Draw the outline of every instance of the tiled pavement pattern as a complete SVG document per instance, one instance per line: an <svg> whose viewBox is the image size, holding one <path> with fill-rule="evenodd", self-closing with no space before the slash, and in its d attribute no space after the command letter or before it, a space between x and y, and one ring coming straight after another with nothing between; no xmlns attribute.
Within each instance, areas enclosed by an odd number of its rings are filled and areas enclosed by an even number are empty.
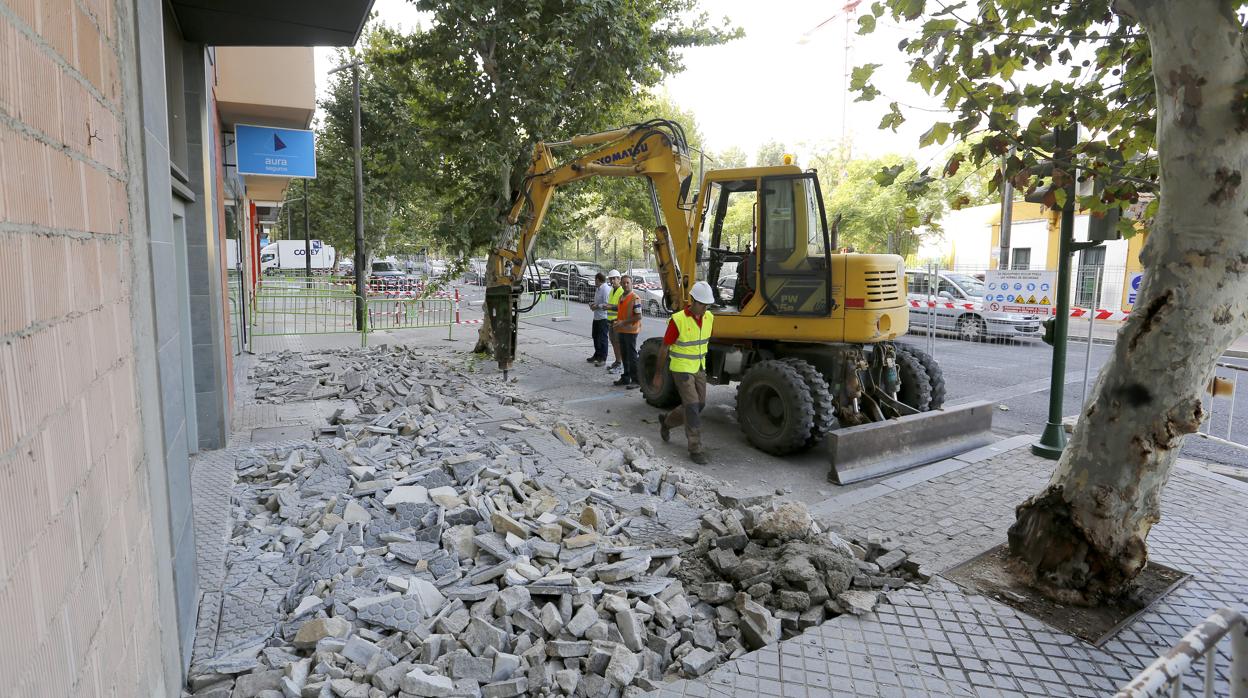
<svg viewBox="0 0 1248 698"><path fill-rule="evenodd" d="M1191 574L1191 578L1100 648L1054 630L1036 620L988 598L966 593L940 577L927 587L890 593L888 602L866 617L842 616L800 636L725 664L700 681L677 681L650 695L666 698L680 696L1013 696L1017 695L1108 696L1214 610L1222 606L1245 607L1248 596L1248 485L1181 464L1173 473L1163 497L1163 518L1149 537L1152 559ZM916 551L927 550L929 564L944 570L1003 542L1017 502L1045 484L1054 463L1032 456L1023 444L1016 449L976 464L947 464L943 475L845 507L823 519L847 534L860 536L872 531L888 532ZM1189 680L1194 687L1203 679L1203 663ZM1219 676L1217 695L1226 695L1225 676ZM1228 660L1224 652L1218 663L1224 669Z"/></svg>

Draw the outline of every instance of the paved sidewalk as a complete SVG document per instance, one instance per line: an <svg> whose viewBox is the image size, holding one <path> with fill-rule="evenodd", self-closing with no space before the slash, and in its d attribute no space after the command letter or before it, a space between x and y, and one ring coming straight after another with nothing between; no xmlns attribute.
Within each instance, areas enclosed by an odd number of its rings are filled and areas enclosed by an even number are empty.
<svg viewBox="0 0 1248 698"><path fill-rule="evenodd" d="M992 599L968 593L937 576L929 586L892 592L875 613L863 617L841 616L799 636L723 664L704 678L670 683L651 696L894 696L927 695L984 696L1011 695L1108 696L1214 610L1223 606L1244 607L1248 597L1248 484L1217 475L1192 462L1179 462L1163 496L1163 518L1149 538L1151 558L1193 576L1098 649ZM1031 455L1026 446L1035 438L1021 435L952 459L853 488L829 487L833 496L812 503L812 514L846 536L863 537L874 532L892 535L919 561L943 572L1003 542L1018 502L1044 487L1054 463ZM222 468L197 467L193 473L201 564L220 569L229 513L207 507L200 497L227 498L232 478L220 479ZM232 446L250 445L254 430L316 420L334 406L313 402L279 406L251 404L248 382L242 376ZM308 349L342 345L339 338L285 338L267 349ZM199 620L216 628L222 622L208 611ZM204 609L220 608L223 598L205 599ZM200 458L233 458L235 454L221 450ZM207 578L205 588L221 588L223 578ZM196 645L197 657L223 649ZM1225 693L1225 677L1219 677L1219 692ZM260 616L239 622L268 622Z"/></svg>
<svg viewBox="0 0 1248 698"><path fill-rule="evenodd" d="M1093 342L1099 344L1112 344L1116 343L1118 332L1125 323L1124 321L1105 320L1092 322L1092 332ZM1068 332L1070 341L1077 343L1084 343L1088 335L1089 322L1087 318L1071 318ZM1248 334L1234 341L1223 355L1234 358L1248 358Z"/></svg>
<svg viewBox="0 0 1248 698"><path fill-rule="evenodd" d="M701 682L682 681L663 688L656 696L898 696L918 694L968 696L1109 696L1219 606L1243 607L1248 597L1248 518L1248 484L1211 474L1194 464L1182 462L1172 475L1163 497L1163 518L1149 538L1151 558L1193 576L1099 648L1055 630L1022 613L986 597L970 594L938 577L926 588L891 593L875 614L861 617L841 616L802 635L721 666ZM1032 455L1020 438L1011 450L978 462L953 461L928 467L927 474L946 470L931 479L850 494L846 507L834 499L815 508L827 512L821 519L848 536L888 533L936 568L944 571L1003 542L1016 505L1046 482L1054 463ZM1225 677L1219 678L1219 696L1226 693ZM1199 671L1190 678L1193 686L1204 677Z"/></svg>

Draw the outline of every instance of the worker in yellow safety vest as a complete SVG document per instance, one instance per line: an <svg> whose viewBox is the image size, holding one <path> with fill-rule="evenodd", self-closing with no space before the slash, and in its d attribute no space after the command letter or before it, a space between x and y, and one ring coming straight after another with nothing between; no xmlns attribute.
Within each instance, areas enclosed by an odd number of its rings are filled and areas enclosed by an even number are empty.
<svg viewBox="0 0 1248 698"><path fill-rule="evenodd" d="M671 315L656 365L652 387L657 392L661 389L664 377L664 366L669 371L682 404L669 412L660 420L661 437L665 442L670 440L670 430L684 424L690 458L696 464L705 464L709 462L702 445L700 415L706 403L706 356L713 328L714 315L706 309L715 301L710 285L699 280L691 290L691 302L685 309Z"/></svg>
<svg viewBox="0 0 1248 698"><path fill-rule="evenodd" d="M610 374L622 370L621 356L618 335L615 327L615 323L618 317L618 303L624 293L620 281L621 273L613 268L608 274L608 280L612 289L610 293L607 308L607 319L610 325L610 331L609 338L613 353L613 363L606 369Z"/></svg>

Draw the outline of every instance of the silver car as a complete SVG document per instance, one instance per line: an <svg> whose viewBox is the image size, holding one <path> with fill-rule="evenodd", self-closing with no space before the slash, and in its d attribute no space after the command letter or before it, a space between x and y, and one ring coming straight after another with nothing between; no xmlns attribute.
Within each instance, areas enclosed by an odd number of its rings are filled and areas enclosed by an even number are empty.
<svg viewBox="0 0 1248 698"><path fill-rule="evenodd" d="M938 330L953 332L963 339L971 341L980 341L990 337L1003 338L1042 337L1041 316L987 311L983 305L984 282L969 274L941 271L936 274L937 288L931 288L932 275L922 271L906 271L908 296L910 303L910 324L912 332L920 331L931 324ZM929 300L935 303L935 308L929 307Z"/></svg>

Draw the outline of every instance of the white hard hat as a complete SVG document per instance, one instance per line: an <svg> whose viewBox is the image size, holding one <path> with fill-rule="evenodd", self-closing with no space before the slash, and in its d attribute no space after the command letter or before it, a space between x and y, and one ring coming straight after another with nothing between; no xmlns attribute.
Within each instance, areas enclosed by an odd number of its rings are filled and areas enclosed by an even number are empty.
<svg viewBox="0 0 1248 698"><path fill-rule="evenodd" d="M621 273L616 269L613 269L607 274L607 278L617 278L621 277Z"/></svg>
<svg viewBox="0 0 1248 698"><path fill-rule="evenodd" d="M704 304L711 305L714 301L714 297L710 285L703 281L699 281L694 284L691 290L691 295L694 300Z"/></svg>

